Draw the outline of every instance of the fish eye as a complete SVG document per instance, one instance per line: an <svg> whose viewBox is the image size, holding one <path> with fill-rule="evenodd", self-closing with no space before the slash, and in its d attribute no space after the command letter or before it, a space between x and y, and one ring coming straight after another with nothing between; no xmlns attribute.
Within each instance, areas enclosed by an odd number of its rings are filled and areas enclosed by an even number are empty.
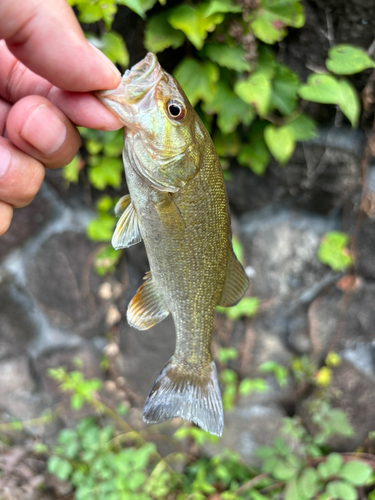
<svg viewBox="0 0 375 500"><path fill-rule="evenodd" d="M173 119L179 121L183 119L185 117L186 113L186 109L180 102L172 100L170 100L167 104L167 111L169 116Z"/></svg>

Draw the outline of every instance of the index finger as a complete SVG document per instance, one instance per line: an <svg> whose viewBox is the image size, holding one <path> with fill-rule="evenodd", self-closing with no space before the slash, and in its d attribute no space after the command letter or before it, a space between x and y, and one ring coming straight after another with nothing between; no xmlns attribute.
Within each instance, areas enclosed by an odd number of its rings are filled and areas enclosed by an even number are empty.
<svg viewBox="0 0 375 500"><path fill-rule="evenodd" d="M5 39L8 47L13 54L30 69L43 77L56 86L65 90L80 92L84 92L102 89L109 89L117 87L120 81L120 74L113 64L99 51L90 45L87 41L72 10L65 0L16 0L0 0L0 38Z"/></svg>

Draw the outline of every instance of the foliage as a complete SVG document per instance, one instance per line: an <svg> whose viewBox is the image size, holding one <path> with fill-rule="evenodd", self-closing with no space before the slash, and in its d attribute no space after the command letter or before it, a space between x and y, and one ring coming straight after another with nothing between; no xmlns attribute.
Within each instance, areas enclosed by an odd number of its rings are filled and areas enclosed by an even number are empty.
<svg viewBox="0 0 375 500"><path fill-rule="evenodd" d="M324 365L320 368L307 357L294 359L289 370L273 362L264 363L260 368L260 372L274 374L279 383L310 384L317 389L303 403L304 420L297 415L285 418L281 431L272 444L258 448L256 453L261 463L259 470L249 467L234 452L225 449L209 458L205 457L201 447L219 443L218 438L186 422L177 429L168 444L173 453L162 459L152 438L157 430L149 434L151 442L144 438L147 434L132 429L119 413L104 404L100 394L102 383L97 379L85 380L79 371L68 372L62 368L50 370L50 376L58 382L62 391L69 392L72 409L79 410L84 404L92 406L101 418L85 417L73 428L60 430L56 445L51 448L40 442L34 448L35 453L48 455L47 467L49 472L72 486L75 499L117 500L130 499L159 500L167 498L179 500L190 498L202 499L219 497L230 500L248 499L257 500L273 500L280 497L290 500L328 499L355 500L358 496L358 488L366 488L372 499L375 483L371 458L332 452L329 445L330 438L335 435L352 436L352 429L344 413L331 405L332 392L329 384L321 387L318 381L318 371L336 366L340 363L337 353L329 353ZM237 359L238 352L232 348L222 348L218 355L221 368L220 377L224 385L223 400L226 408L233 409L233 402L226 406L231 397L227 391L229 386L235 385L234 394L247 394L252 391L263 392L269 387L264 379L239 379L238 374L224 365ZM311 419L315 431L304 425L305 420ZM190 446L196 457L180 450ZM164 437L158 434L157 444ZM179 473L172 466L178 464Z"/></svg>
<svg viewBox="0 0 375 500"><path fill-rule="evenodd" d="M228 0L207 0L196 4L180 2L171 6L160 0L161 7L151 11L147 18L144 39L145 48L156 53L185 46L186 55L174 70L174 74L212 134L222 164L226 169L230 163L229 159L235 157L239 164L250 169L257 175L264 175L272 155L281 166L289 160L298 142L313 139L317 133L314 121L304 113L301 99L338 106L354 127L358 124L360 109L358 94L350 82L342 75L351 75L375 66L375 62L360 48L347 44L336 45L329 50L326 62L327 72L311 74L303 84L296 73L278 61L272 46L286 38L289 27L301 28L305 21L301 0L262 0L247 2ZM97 0L68 0L76 8L79 20L89 26L86 36L93 45L104 52L113 62L125 68L129 62L127 47L121 35L112 31L112 24L119 8L127 7L145 19L148 11L154 7L156 0L110 0L104 3ZM76 182L84 166L90 184L96 189L120 188L122 180L122 166L121 161L122 131L107 133L81 129L87 155L77 158L64 169L64 177L68 182ZM114 221L112 214L101 211L89 227L88 236L96 241L109 242ZM258 305L255 299L245 299L231 314L230 319L254 314ZM117 259L107 248L103 258L113 262L106 267L96 266L103 273L112 269ZM225 178L230 179L230 172L224 171Z"/></svg>
<svg viewBox="0 0 375 500"><path fill-rule="evenodd" d="M352 264L353 260L351 255L347 247L349 240L348 236L344 233L336 231L333 231L326 234L323 239L318 250L318 257L321 262L329 266L335 271L341 271L347 269Z"/></svg>

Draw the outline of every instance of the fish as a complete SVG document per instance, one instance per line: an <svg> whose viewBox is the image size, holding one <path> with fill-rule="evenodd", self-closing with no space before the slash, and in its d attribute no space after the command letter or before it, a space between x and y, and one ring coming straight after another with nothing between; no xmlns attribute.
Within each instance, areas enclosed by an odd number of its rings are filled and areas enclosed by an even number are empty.
<svg viewBox="0 0 375 500"><path fill-rule="evenodd" d="M151 424L178 417L192 422L213 435L222 436L224 423L222 403L217 371L211 352L211 340L215 306L228 307L236 304L247 290L249 282L243 268L232 250L229 205L220 162L209 134L177 81L161 67L155 55L150 52L141 61L125 72L118 89L96 92L97 98L118 117L124 125L123 160L129 195L123 196L116 205L115 212L119 218L111 241L115 249L127 248L143 240L150 266L144 282L130 302L127 311L128 324L140 330L147 330L172 314L176 331L175 352L157 377L145 402L143 413L143 421Z"/></svg>

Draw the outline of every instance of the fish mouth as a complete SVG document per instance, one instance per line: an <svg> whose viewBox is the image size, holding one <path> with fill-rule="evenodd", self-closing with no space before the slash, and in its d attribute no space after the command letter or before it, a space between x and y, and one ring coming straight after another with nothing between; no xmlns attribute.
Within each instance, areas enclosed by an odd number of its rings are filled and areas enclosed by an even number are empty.
<svg viewBox="0 0 375 500"><path fill-rule="evenodd" d="M102 103L116 114L123 121L124 125L130 125L131 119L135 111L134 107L147 96L160 80L162 77L162 69L155 54L149 52L146 57L124 73L119 86L116 89L96 92L95 94Z"/></svg>

